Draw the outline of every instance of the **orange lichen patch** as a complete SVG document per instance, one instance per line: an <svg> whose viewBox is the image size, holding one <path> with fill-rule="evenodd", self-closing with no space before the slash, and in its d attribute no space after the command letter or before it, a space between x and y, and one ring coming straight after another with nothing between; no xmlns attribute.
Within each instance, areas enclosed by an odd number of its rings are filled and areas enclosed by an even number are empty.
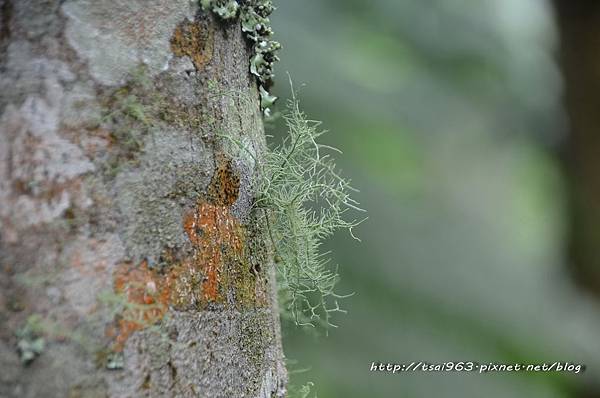
<svg viewBox="0 0 600 398"><path fill-rule="evenodd" d="M233 169L231 160L222 156L217 156L217 167L208 189L209 200L217 205L222 206L231 206L238 198L240 186L240 179Z"/></svg>
<svg viewBox="0 0 600 398"><path fill-rule="evenodd" d="M245 229L229 209L238 197L240 180L233 170L231 161L218 156L216 170L208 190L208 200L200 200L193 209L186 213L182 221L184 230L188 237L193 250L180 259L174 251L166 251L160 256L170 265L162 271L150 269L145 261L135 268L129 263L121 264L114 275L114 291L124 297L124 309L118 317L113 329L109 332L109 336L115 339L114 350L120 351L131 334L163 319L170 306L179 310L204 308L209 303L223 303L227 305L267 305L264 281L257 282L258 271L252 270L245 255L246 237Z"/></svg>
<svg viewBox="0 0 600 398"><path fill-rule="evenodd" d="M118 266L114 276L114 289L116 293L124 297L124 309L118 318L116 324L116 329L109 332L115 339L114 351L121 351L126 341L132 333L154 324L162 319L168 309L170 294L170 286L169 279L148 268L147 262L143 261L138 267L132 267L130 263L124 263Z"/></svg>
<svg viewBox="0 0 600 398"><path fill-rule="evenodd" d="M193 22L186 20L177 26L171 38L171 50L175 56L189 56L192 60L197 70L201 70L212 58L213 52L213 33L208 24L204 21L197 21Z"/></svg>
<svg viewBox="0 0 600 398"><path fill-rule="evenodd" d="M152 325L162 320L170 306L182 310L196 307L211 302L220 302L224 296L223 292L230 286L221 286L221 274L226 263L242 263L244 240L243 229L227 207L214 205L206 202L200 202L196 208L185 216L183 225L193 247L193 254L180 261L175 261L164 274L149 268L145 260L135 268L129 263L120 264L114 274L114 289L117 294L123 297L124 307L115 324L107 333L109 337L114 338L114 351L121 351L125 343L132 333Z"/></svg>
<svg viewBox="0 0 600 398"><path fill-rule="evenodd" d="M197 208L186 216L184 220L184 228L196 251L194 262L201 267L204 275L202 286L202 295L204 300L211 301L217 301L219 297L219 288L220 276L226 258L232 259L241 258L243 254L243 236L242 229L227 207L202 202L198 204Z"/></svg>

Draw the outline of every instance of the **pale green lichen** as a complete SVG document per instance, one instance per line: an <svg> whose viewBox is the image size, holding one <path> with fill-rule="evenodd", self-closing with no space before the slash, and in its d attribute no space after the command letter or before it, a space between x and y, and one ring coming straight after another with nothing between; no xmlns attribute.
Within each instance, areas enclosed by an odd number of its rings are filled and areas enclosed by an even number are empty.
<svg viewBox="0 0 600 398"><path fill-rule="evenodd" d="M124 356L122 352L112 352L108 354L105 365L106 369L111 370L119 370L124 368Z"/></svg>
<svg viewBox="0 0 600 398"><path fill-rule="evenodd" d="M274 104L277 99L277 97L272 95L266 90L261 86L260 85L259 90L261 101L261 107L264 111L266 117L270 116L271 112L270 111L270 107Z"/></svg>
<svg viewBox="0 0 600 398"><path fill-rule="evenodd" d="M276 50L280 49L280 45L278 42L267 40L260 40L255 44L254 49L255 53L250 61L250 72L257 77L262 87L267 86L271 84L273 77L274 79L273 66L274 62L278 60L278 57L274 55Z"/></svg>
<svg viewBox="0 0 600 398"><path fill-rule="evenodd" d="M314 326L318 324L335 327L330 320L333 312L342 312L337 301L344 296L338 294L335 288L339 278L335 267L330 267L328 254L321 251L322 242L339 229L351 230L361 222L347 219L347 212L351 210L363 211L350 195L352 188L349 181L339 175L330 152L336 149L319 143L318 138L325 132L319 129L320 122L309 120L300 109L298 99L293 94L283 117L287 125L288 133L281 145L267 151L261 160L256 162L259 167L255 208L263 210L264 218L275 252L275 257L280 278L281 302L296 324ZM242 148L247 148L231 137L223 136L235 142Z"/></svg>
<svg viewBox="0 0 600 398"><path fill-rule="evenodd" d="M270 116L270 108L277 98L269 94L268 90L273 83L274 74L273 69L274 63L279 60L276 53L281 47L280 43L272 39L273 33L269 17L275 9L271 0L248 0L244 1L226 0L201 0L202 9L210 11L224 20L230 20L236 17L239 11L242 31L247 39L253 43L253 53L249 62L249 71L256 77L259 86L261 101L261 108L266 116Z"/></svg>
<svg viewBox="0 0 600 398"><path fill-rule="evenodd" d="M209 9L221 18L226 20L228 19L235 18L239 9L238 1L232 0L201 0L201 6L205 9Z"/></svg>
<svg viewBox="0 0 600 398"><path fill-rule="evenodd" d="M317 323L336 327L331 322L331 313L342 312L338 304L338 299L344 297L336 293L335 287L339 278L335 268L330 266L328 254L321 251L322 242L339 229L351 231L360 221L348 220L346 214L351 209L362 211L350 195L352 188L349 181L338 174L336 165L329 152L335 149L316 142L325 131L319 130L320 122L309 120L300 109L298 99L293 94L284 117L288 130L288 135L280 146L266 152L257 205L267 209L269 228L277 254L281 259L279 267L281 284L289 298L284 304L289 309L297 324L313 326Z"/></svg>
<svg viewBox="0 0 600 398"><path fill-rule="evenodd" d="M20 356L21 361L26 365L30 363L45 350L45 340L42 336L41 317L36 314L29 316L24 326L15 332L18 339L17 346Z"/></svg>

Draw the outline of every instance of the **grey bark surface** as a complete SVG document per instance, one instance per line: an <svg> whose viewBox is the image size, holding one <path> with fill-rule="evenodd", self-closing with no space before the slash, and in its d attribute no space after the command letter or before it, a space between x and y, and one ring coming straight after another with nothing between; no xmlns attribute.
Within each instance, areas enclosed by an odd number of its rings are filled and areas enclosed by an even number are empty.
<svg viewBox="0 0 600 398"><path fill-rule="evenodd" d="M264 228L251 208L257 161L266 147L256 84L248 72L249 49L237 23L221 23L187 0L80 0L76 1L0 0L0 397L284 397L286 379L275 294L274 270ZM131 334L116 334L111 329L133 303L123 299L122 279L131 280L142 274L144 296L163 292L166 311L139 310L144 317ZM217 222L216 232L191 229L191 219L207 209ZM42 338L46 345L32 360L24 361L23 339ZM212 281L204 263L211 255L222 262ZM116 351L123 360L123 369L108 369ZM238 140L245 148L229 145L223 135ZM214 282L218 293L211 295L206 286Z"/></svg>

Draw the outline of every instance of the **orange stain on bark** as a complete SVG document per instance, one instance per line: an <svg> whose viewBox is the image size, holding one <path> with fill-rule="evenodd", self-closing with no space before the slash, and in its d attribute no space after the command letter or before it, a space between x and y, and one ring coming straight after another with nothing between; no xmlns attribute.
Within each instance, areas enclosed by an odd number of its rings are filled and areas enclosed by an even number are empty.
<svg viewBox="0 0 600 398"><path fill-rule="evenodd" d="M183 217L183 228L192 245L193 251L181 260L170 259L171 263L166 271L151 270L145 260L135 267L130 263L122 263L114 273L114 291L124 297L125 308L117 318L117 322L107 333L114 341L114 351L122 351L125 343L132 333L152 325L162 320L170 306L182 310L200 307L210 302L218 302L223 301L225 290L232 286L222 286L221 279L225 264L231 261L237 263L241 262L244 254L244 230L229 208L236 200L239 190L239 179L232 170L231 161L219 158L215 174L208 190L209 201L201 200Z"/></svg>
<svg viewBox="0 0 600 398"><path fill-rule="evenodd" d="M225 257L229 255L241 257L243 253L243 241L242 230L228 208L224 206L218 206L204 202L199 204L193 212L187 215L184 221L184 228L195 249L195 263L202 268L204 275L202 286L203 298L208 301L217 301L219 297L220 274L224 264Z"/></svg>
<svg viewBox="0 0 600 398"><path fill-rule="evenodd" d="M179 25L175 30L171 38L171 50L176 57L187 56L191 58L197 70L202 70L207 63L212 59L213 53L213 32L209 25L204 21L191 22L186 20Z"/></svg>

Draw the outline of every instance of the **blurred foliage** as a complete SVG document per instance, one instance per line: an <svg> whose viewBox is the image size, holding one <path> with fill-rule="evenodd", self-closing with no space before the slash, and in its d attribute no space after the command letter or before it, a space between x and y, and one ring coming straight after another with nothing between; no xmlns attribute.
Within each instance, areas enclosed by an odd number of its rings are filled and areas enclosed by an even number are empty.
<svg viewBox="0 0 600 398"><path fill-rule="evenodd" d="M553 60L556 37L548 4L539 0L372 0L279 1L272 19L277 38L283 45L274 94L285 98L288 70L295 82L305 83L299 94L306 111L332 132L323 139L344 152L339 158L345 173L361 191L356 197L369 212L369 220L356 230L363 243L338 235L328 244L340 268L342 290L357 293L345 303L349 313L333 320L341 326L326 337L307 336L292 325L284 325L284 345L287 355L312 370L290 376L297 387L313 380L318 397L452 397L475 396L498 397L574 397L585 381L598 379L600 308L572 287L564 270L564 185L554 153L561 142L563 126L559 73ZM549 374L389 374L368 372L371 362L406 362L425 361L535 362L562 361L586 363L588 371L584 375ZM272 135L283 128L274 126Z"/></svg>

